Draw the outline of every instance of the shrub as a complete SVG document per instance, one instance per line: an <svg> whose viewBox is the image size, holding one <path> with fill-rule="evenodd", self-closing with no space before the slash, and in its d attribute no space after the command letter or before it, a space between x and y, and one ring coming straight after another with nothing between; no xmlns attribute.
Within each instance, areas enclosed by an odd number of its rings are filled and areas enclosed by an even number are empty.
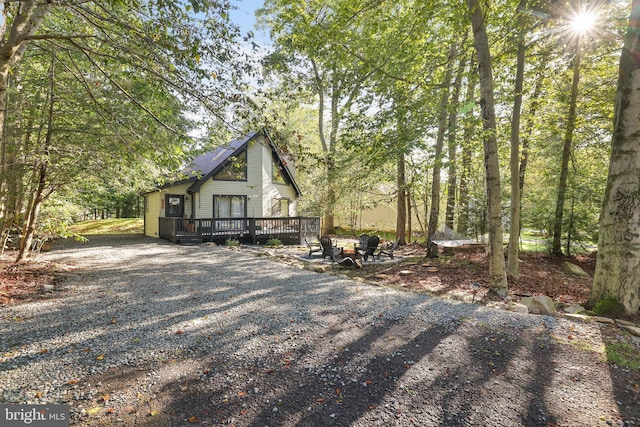
<svg viewBox="0 0 640 427"><path fill-rule="evenodd" d="M226 246L233 247L239 246L240 244L239 240L231 238L229 239L227 239L225 243Z"/></svg>
<svg viewBox="0 0 640 427"><path fill-rule="evenodd" d="M269 239L266 243L265 246L270 247L279 247L283 245L281 240L280 240L276 238L271 238L273 239Z"/></svg>

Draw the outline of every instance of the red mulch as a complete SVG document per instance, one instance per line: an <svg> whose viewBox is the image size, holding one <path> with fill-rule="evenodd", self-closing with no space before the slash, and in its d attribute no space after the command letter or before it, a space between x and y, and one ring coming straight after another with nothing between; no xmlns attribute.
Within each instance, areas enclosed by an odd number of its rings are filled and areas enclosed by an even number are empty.
<svg viewBox="0 0 640 427"><path fill-rule="evenodd" d="M0 265L0 304L12 304L40 299L47 296L48 292L44 285L53 285L55 280L55 272L56 268L53 264L40 262L33 262L14 264L3 262Z"/></svg>

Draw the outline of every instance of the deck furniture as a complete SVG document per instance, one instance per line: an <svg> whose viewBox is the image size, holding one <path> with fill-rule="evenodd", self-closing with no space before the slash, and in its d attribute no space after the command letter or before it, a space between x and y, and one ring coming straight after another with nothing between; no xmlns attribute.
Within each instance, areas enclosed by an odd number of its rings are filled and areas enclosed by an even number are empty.
<svg viewBox="0 0 640 427"><path fill-rule="evenodd" d="M377 236L373 236L362 235L360 238L360 242L354 246L356 253L361 255L365 263L370 256L375 262L375 257L378 246L381 239ZM366 241L364 240L364 236L367 236Z"/></svg>
<svg viewBox="0 0 640 427"><path fill-rule="evenodd" d="M315 241L309 242L308 238L304 238L304 241L309 251L308 258L311 258L311 255L316 252L320 252L323 250L320 242L319 241Z"/></svg>
<svg viewBox="0 0 640 427"><path fill-rule="evenodd" d="M334 246L334 244L330 238L326 236L322 236L320 239L320 243L322 248L322 255L324 260L328 257L334 262L338 262L338 258L339 259L343 258L342 252L344 248Z"/></svg>

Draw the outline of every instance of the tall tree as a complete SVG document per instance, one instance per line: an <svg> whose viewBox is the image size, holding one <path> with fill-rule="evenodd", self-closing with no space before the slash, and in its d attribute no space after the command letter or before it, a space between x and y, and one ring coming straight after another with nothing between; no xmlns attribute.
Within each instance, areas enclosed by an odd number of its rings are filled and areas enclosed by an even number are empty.
<svg viewBox="0 0 640 427"><path fill-rule="evenodd" d="M640 0L633 0L629 24L620 60L619 75L615 106L612 150L606 187L600 220L600 228L595 276L592 289L586 305L592 307L601 300L609 298L615 299L623 305L627 313L634 314L640 310L640 120L640 41Z"/></svg>
<svg viewBox="0 0 640 427"><path fill-rule="evenodd" d="M583 37L578 36L575 49L572 65L573 76L569 102L569 108L566 123L563 148L561 160L561 166L555 212L553 233L552 252L557 255L562 255L562 248L561 244L565 201L569 168L569 163L576 124L576 111L579 81L580 79L580 69L582 54L582 43Z"/></svg>
<svg viewBox="0 0 640 427"><path fill-rule="evenodd" d="M429 239L427 243L427 257L435 257L439 254L437 246L430 238L437 232L440 211L441 183L441 173L443 157L444 140L446 135L448 115L448 109L450 93L450 88L453 77L453 69L457 52L457 42L452 42L449 48L449 53L448 64L441 84L440 95L440 100L438 116L438 125L435 149L435 160L433 170L430 209L429 219L427 229Z"/></svg>
<svg viewBox="0 0 640 427"><path fill-rule="evenodd" d="M520 126L523 91L525 60L525 24L523 18L523 14L519 13L517 21L518 22L517 51L517 59L515 81L515 93L511 120L510 157L511 192L510 203L510 232L509 239L507 273L509 276L517 278L519 275L519 247L520 225L520 206L521 202L520 191L520 172L519 168L520 164ZM527 0L521 0L518 10L525 10L527 6Z"/></svg>
<svg viewBox="0 0 640 427"><path fill-rule="evenodd" d="M507 295L508 287L507 283L503 245L503 235L501 211L500 177L497 142L495 110L493 88L492 63L485 23L487 18L481 7L479 0L467 0L467 4L474 35L474 43L477 54L478 70L480 81L480 103L482 114L484 132L483 137L485 161L486 188L488 204L489 239L489 255L490 293L503 297Z"/></svg>

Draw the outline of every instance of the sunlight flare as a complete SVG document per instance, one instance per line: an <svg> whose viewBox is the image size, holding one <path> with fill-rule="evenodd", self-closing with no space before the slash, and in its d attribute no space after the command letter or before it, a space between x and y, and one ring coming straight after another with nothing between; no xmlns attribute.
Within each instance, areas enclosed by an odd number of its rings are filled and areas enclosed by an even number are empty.
<svg viewBox="0 0 640 427"><path fill-rule="evenodd" d="M571 18L570 24L571 30L579 35L584 35L589 33L594 30L597 22L597 16L594 12L588 11L584 11L579 13L578 13Z"/></svg>

